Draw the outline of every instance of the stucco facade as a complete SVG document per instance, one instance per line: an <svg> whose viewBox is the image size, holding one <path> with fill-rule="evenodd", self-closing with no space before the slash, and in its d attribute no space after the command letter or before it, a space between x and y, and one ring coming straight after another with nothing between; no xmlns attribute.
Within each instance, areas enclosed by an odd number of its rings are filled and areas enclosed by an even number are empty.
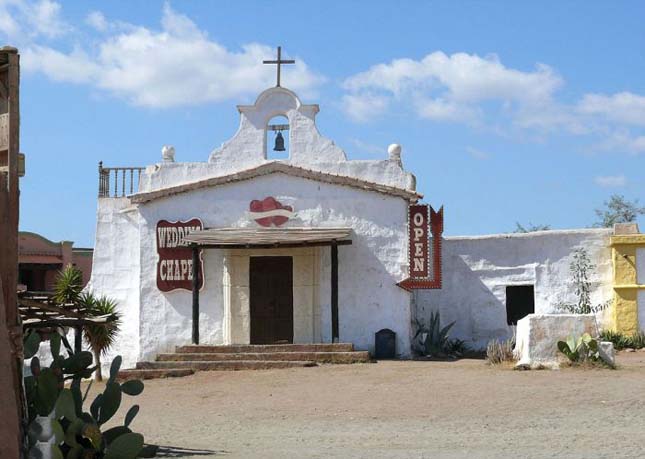
<svg viewBox="0 0 645 459"><path fill-rule="evenodd" d="M506 291L509 286L533 286L535 314L549 314L558 312L556 306L560 302L576 302L575 290L569 270L572 252L580 247L586 249L592 262L596 267L590 279L593 291L591 299L593 304L604 303L612 299L612 266L609 239L613 229L581 229L579 230L544 231L521 234L506 234L470 237L446 237L443 246L443 284L441 290L421 290L416 292L416 314L421 319L427 319L431 311L437 310L441 312L442 323L456 321L452 331L452 336L468 341L474 347L484 347L491 339L504 339L512 336L513 328L507 323L506 304ZM600 324L609 324L608 311L598 314Z"/></svg>
<svg viewBox="0 0 645 459"><path fill-rule="evenodd" d="M388 327L397 333L397 349L402 357L410 356L411 295L395 284L407 275L407 250L406 225L408 205L417 199L414 176L403 169L398 151L381 161L348 161L342 150L319 134L315 125L316 105L302 105L296 95L283 88L272 88L259 96L254 106L238 106L241 117L240 128L233 138L211 153L207 161L200 163L176 163L173 150L165 149L163 162L147 167L141 178L138 193L124 198L100 198L98 206L95 267L89 289L116 297L124 315L122 337L112 352L122 354L127 366L191 342L191 292L186 290L161 292L156 285L156 227L159 220L180 221L199 218L205 228L248 228L259 226L249 215L249 202L271 196L293 208L293 215L282 228L347 228L351 230L351 244L338 248L339 340L353 343L357 349L373 351L374 333ZM311 248L203 250L204 285L200 292L199 330L201 344L243 344L249 342L249 259L254 256L284 255L293 258L293 342L331 342L330 247ZM266 125L277 113L286 116L289 122L289 157L277 162L266 159Z"/></svg>

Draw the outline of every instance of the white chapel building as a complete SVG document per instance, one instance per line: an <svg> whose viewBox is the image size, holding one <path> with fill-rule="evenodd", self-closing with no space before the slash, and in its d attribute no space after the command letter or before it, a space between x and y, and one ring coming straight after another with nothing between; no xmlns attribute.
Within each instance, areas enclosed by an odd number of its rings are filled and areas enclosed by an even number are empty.
<svg viewBox="0 0 645 459"><path fill-rule="evenodd" d="M90 289L117 298L123 315L123 335L115 352L123 355L126 366L196 340L201 344L329 343L336 341L353 343L357 349L373 350L375 332L386 328L396 332L396 348L402 357L410 354L411 294L396 284L408 275L407 207L422 198L415 190L415 177L403 168L400 146L391 146L388 159L365 161L348 160L344 151L316 130L317 105L304 105L293 91L276 86L261 93L253 105L238 106L241 124L237 133L200 163L178 162L173 149L165 147L162 162L142 169L137 190L121 193L133 171L103 169L98 211L95 253ZM281 159L268 159L274 129L287 138L288 150ZM197 294L192 291L192 248L199 246ZM282 116L282 125L269 124L277 116ZM195 299L198 303L197 317L193 317Z"/></svg>
<svg viewBox="0 0 645 459"><path fill-rule="evenodd" d="M489 339L509 337L516 319L530 312L551 313L558 302L572 300L575 290L567 278L572 250L585 247L597 268L592 275L595 303L611 298L610 230L594 229L537 232L532 234L442 238L438 232L427 247L410 245L409 214L423 198L416 190L416 177L404 169L400 146L392 145L383 160L348 160L344 151L319 133L315 123L319 106L305 104L291 91L278 85L261 93L253 105L239 105L240 124L236 135L198 162L180 162L172 147L164 147L161 162L142 168L99 168L99 192L95 250L89 290L116 298L122 315L122 332L112 354L121 354L127 367L192 343L216 345L349 342L357 349L374 353L375 333L386 328L396 333L396 356L404 358L412 356L415 321L426 321L432 311L441 311L442 322L456 321L451 336L465 340L474 348L484 347ZM410 290L397 285L410 277L411 258L422 252L433 255L434 265L427 273L435 278L430 289Z"/></svg>

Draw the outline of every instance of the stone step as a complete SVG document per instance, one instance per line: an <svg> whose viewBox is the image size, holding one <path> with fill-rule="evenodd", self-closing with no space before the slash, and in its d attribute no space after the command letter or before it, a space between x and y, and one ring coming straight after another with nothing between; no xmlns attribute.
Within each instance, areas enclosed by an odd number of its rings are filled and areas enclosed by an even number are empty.
<svg viewBox="0 0 645 459"><path fill-rule="evenodd" d="M199 362L189 361L170 361L138 362L135 368L144 370L153 369L171 369L182 368L207 371L212 370L250 370L273 369L280 369L298 367L310 367L318 365L314 362L308 361L280 361L258 360L229 360L225 361L203 361Z"/></svg>
<svg viewBox="0 0 645 459"><path fill-rule="evenodd" d="M139 380L173 377L179 377L188 376L194 374L195 370L188 368L162 368L158 369L127 369L119 371L117 379L121 382L133 379L141 379Z"/></svg>
<svg viewBox="0 0 645 459"><path fill-rule="evenodd" d="M353 351L353 343L316 343L314 344L287 344L265 345L192 345L180 346L176 348L176 353L243 353L248 352L255 353L292 352L349 352Z"/></svg>
<svg viewBox="0 0 645 459"><path fill-rule="evenodd" d="M337 364L346 363L363 363L371 361L368 351L361 351L343 352L337 351L335 352L263 352L253 353L249 352L243 353L184 353L162 354L157 356L157 361L184 361L197 362L220 361L240 361L244 360L263 361L311 361L319 363L333 363Z"/></svg>

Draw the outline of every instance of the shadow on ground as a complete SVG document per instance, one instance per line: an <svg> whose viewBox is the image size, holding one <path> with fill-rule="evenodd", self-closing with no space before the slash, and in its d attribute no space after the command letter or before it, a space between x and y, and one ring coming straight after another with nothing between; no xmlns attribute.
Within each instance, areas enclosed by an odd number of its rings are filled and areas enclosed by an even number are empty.
<svg viewBox="0 0 645 459"><path fill-rule="evenodd" d="M202 449L180 448L182 447L163 446L159 445L158 448L157 453L155 457L170 458L195 457L196 456L208 456L225 455L229 453L222 450L218 451Z"/></svg>

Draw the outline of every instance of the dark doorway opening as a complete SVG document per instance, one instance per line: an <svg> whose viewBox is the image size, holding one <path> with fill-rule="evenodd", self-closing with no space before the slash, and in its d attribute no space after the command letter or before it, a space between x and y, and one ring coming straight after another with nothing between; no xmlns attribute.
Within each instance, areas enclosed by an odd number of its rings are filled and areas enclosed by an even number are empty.
<svg viewBox="0 0 645 459"><path fill-rule="evenodd" d="M250 257L250 313L251 317L250 332L250 338L251 344L262 344L293 343L293 262L291 257Z"/></svg>
<svg viewBox="0 0 645 459"><path fill-rule="evenodd" d="M507 324L510 325L516 325L517 321L534 312L534 285L524 285L522 286L506 286L506 302Z"/></svg>

